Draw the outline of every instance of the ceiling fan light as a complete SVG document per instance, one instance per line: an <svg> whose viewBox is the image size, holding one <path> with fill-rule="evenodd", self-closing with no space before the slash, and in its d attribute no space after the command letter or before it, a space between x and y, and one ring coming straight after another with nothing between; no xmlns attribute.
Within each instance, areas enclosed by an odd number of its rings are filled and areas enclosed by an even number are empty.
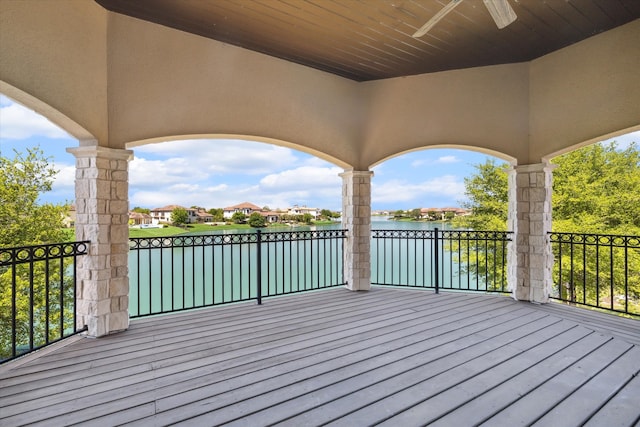
<svg viewBox="0 0 640 427"><path fill-rule="evenodd" d="M501 29L507 26L516 20L517 16L512 8L509 4L507 0L484 0L485 5L499 29Z"/></svg>

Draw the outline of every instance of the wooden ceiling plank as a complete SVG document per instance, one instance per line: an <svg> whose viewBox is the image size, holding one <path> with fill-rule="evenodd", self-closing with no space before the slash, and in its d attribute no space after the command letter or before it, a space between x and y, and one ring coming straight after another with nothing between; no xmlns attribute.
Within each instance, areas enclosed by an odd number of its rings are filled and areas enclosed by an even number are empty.
<svg viewBox="0 0 640 427"><path fill-rule="evenodd" d="M397 60L402 61L406 61L406 59L380 48L369 42L354 43L352 39L340 34L340 28L344 28L344 25L338 25L338 28L326 28L324 27L311 17L290 15L292 18L297 19L301 22L314 28L314 31L324 34L322 38L333 36L335 40L339 40L340 45L349 46L360 46L360 50L363 52L368 52L377 59L393 62L397 62L394 60L388 57L393 57ZM281 12L287 14L294 10L292 9L286 10L282 8ZM285 5L288 3L284 1L277 4L281 5ZM330 45L334 45L337 43L330 43Z"/></svg>
<svg viewBox="0 0 640 427"><path fill-rule="evenodd" d="M564 20L566 24L576 29L581 34L585 35L590 33L592 27L590 21L570 3L565 1L559 2L550 2L546 3L549 8L553 10L556 14Z"/></svg>
<svg viewBox="0 0 640 427"><path fill-rule="evenodd" d="M270 49L274 49L274 45L281 46L283 45L288 48L295 47L297 54L301 58L312 56L320 58L316 62L321 63L323 56L325 61L331 58L339 57L332 61L331 67L337 67L345 62L342 58L347 58L354 57L363 60L371 60L375 58L363 56L366 52L343 51L339 46L344 45L328 44L321 47L310 38L305 37L287 38L285 44L281 36L270 36L270 33L263 31L259 38ZM252 10L246 15L253 16L251 25L255 28L255 23L261 21L264 15L258 12ZM274 22L266 21L266 25L277 27L286 34L277 19ZM234 9L226 9L226 13L231 17L235 17L238 12ZM277 56L291 59L295 58L279 52ZM247 23L236 26L239 28L247 27ZM261 51L266 50L263 46L256 47ZM358 70L358 67L348 66L353 70ZM236 22L234 18L231 22ZM336 52L341 53L336 56ZM245 13L250 11L246 9ZM329 53L335 51L333 54Z"/></svg>
<svg viewBox="0 0 640 427"><path fill-rule="evenodd" d="M589 21L592 25L593 30L592 34L600 33L605 28L612 26L614 22L609 16L603 13L601 8L592 0L566 0L577 10L581 12Z"/></svg>
<svg viewBox="0 0 640 427"><path fill-rule="evenodd" d="M340 14L325 8L327 2L316 3L312 1L308 3L315 7L322 19L326 19L330 20L338 18L344 19L345 23L351 23L355 29L351 34L355 35L354 40L358 40L359 42L375 48L384 50L388 47L394 48L398 41L387 33L379 23L373 23L356 21L357 14ZM396 55L404 61L412 62L421 55L403 50L394 49L401 53L401 55Z"/></svg>
<svg viewBox="0 0 640 427"><path fill-rule="evenodd" d="M518 16L516 22L499 31L481 0L466 0L421 39L411 37L414 31L447 4L450 0L94 0L109 10L245 48L359 81L530 60L572 43L640 17L640 0L508 0Z"/></svg>

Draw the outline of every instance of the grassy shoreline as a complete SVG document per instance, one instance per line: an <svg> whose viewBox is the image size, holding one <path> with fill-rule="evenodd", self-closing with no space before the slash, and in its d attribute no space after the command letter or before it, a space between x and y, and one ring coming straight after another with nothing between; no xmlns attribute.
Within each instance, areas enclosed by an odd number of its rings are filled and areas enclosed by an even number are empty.
<svg viewBox="0 0 640 427"><path fill-rule="evenodd" d="M211 225L203 224L191 224L185 228L172 226L161 228L129 228L129 238L162 237L176 236L184 234L197 232L199 233L232 230L245 230L254 228L246 224ZM280 231L293 229L284 223L262 228L263 231L279 230ZM323 226L336 224L336 222L328 221L320 221L309 224L313 226ZM306 226L306 224L301 224L301 226Z"/></svg>

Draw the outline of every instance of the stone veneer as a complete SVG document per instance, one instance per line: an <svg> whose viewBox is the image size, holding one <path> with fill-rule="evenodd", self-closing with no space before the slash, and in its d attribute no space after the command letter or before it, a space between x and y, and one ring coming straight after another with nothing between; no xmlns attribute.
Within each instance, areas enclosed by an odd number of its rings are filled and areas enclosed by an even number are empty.
<svg viewBox="0 0 640 427"><path fill-rule="evenodd" d="M128 162L132 157L132 151L94 146L82 146L66 150L76 157L76 220L75 227L77 240L90 240L88 255L79 258L77 268L77 322L79 327L88 326L88 336L97 337L127 329L129 324L128 307L129 282L128 277Z"/></svg>
<svg viewBox="0 0 640 427"><path fill-rule="evenodd" d="M343 268L347 289L356 291L361 290L369 290L371 286L370 242L371 236L371 178L374 172L368 171L348 171L339 175L343 178L342 191L342 223L348 234L345 244L344 253L344 264Z"/></svg>
<svg viewBox="0 0 640 427"><path fill-rule="evenodd" d="M553 257L548 234L551 230L552 216L551 196L552 192L552 174L553 166L547 163L517 166L509 171L509 208L508 229L514 232L508 251L508 277L509 289L515 299L541 303L548 302L552 286L552 277Z"/></svg>

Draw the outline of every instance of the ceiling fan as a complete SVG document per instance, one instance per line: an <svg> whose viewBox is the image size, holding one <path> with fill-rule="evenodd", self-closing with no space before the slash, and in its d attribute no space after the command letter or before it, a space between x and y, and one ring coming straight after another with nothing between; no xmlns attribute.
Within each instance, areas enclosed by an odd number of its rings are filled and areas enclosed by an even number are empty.
<svg viewBox="0 0 640 427"><path fill-rule="evenodd" d="M500 30L515 21L517 17L514 11L507 0L482 0ZM446 6L437 13L419 29L414 33L412 37L417 38L422 36L425 34L435 25L464 0L451 0Z"/></svg>

